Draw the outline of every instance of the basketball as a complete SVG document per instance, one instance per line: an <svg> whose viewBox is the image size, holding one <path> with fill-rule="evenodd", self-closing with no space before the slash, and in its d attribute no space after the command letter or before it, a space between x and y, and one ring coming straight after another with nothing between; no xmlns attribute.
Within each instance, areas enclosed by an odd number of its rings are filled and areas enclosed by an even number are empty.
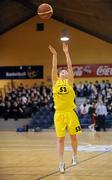
<svg viewBox="0 0 112 180"><path fill-rule="evenodd" d="M50 19L53 13L53 9L52 6L46 3L42 3L44 4L41 4L38 8L37 12L40 17L40 18L45 20Z"/></svg>

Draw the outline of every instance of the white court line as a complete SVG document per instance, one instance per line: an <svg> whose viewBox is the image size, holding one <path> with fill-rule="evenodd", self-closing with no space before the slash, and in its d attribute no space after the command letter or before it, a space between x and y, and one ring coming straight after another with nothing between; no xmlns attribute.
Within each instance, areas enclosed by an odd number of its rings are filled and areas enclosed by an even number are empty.
<svg viewBox="0 0 112 180"><path fill-rule="evenodd" d="M87 145L83 146L85 145L79 145L78 147L78 151L85 152L104 152L109 151L107 152L112 152L112 145L96 145L88 144L88 147ZM35 146L35 149L34 147L32 148L31 146L28 148L20 146L20 148L17 147L19 146L15 146L15 149L14 147L12 148L11 146L10 150L8 147L4 147L0 149L0 151L42 151L55 150L55 148L54 148L55 146L45 146L44 148L44 146L41 148L36 148L39 146ZM65 151L72 151L72 147L70 146L65 146ZM46 148L47 147L49 148Z"/></svg>
<svg viewBox="0 0 112 180"><path fill-rule="evenodd" d="M21 147L19 146L23 147L21 146L25 147L24 146L37 147L42 147L40 146L45 147L56 147L56 145L51 145L39 144L40 145L36 144L29 144L31 143L27 144L18 144L20 143L16 144L17 143L13 144L9 143L11 144L4 144L0 143L0 146L11 146L14 147L12 146L17 146ZM90 145L92 144L84 143L80 143L77 145ZM67 143L69 143L70 144L69 140ZM2 147L0 147L0 148L1 148Z"/></svg>

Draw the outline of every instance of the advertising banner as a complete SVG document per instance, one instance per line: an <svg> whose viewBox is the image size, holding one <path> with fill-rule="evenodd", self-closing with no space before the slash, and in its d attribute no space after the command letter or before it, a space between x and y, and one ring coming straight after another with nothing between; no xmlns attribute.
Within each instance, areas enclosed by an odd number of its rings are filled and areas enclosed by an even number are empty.
<svg viewBox="0 0 112 180"><path fill-rule="evenodd" d="M75 77L112 77L112 64L82 64L78 65L73 65L74 78ZM58 67L58 71L60 71L61 69L65 69L68 67L65 65L59 65Z"/></svg>
<svg viewBox="0 0 112 180"><path fill-rule="evenodd" d="M42 79L43 77L43 66L4 66L0 67L0 79Z"/></svg>

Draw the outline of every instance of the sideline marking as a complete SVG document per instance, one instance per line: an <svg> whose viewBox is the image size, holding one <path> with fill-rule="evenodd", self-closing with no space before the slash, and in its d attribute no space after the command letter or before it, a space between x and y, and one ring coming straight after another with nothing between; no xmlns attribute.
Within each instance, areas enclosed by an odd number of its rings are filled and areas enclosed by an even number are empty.
<svg viewBox="0 0 112 180"><path fill-rule="evenodd" d="M55 150L56 146L54 145L25 145L21 146L17 144L18 145L13 144L10 144L6 145L2 147L0 147L0 151L33 151L37 150L35 151L41 151L39 150L43 151L50 150ZM85 145L79 145L78 147L78 151L81 152L105 152L107 151L112 152L112 145L96 145L89 144ZM69 146L65 146L65 151L72 151L72 149L71 145L67 145Z"/></svg>
<svg viewBox="0 0 112 180"><path fill-rule="evenodd" d="M92 159L96 158L104 154L108 153L108 151L104 152L103 152L99 154L84 160L79 162L77 165L77 166ZM40 180L55 174L60 173L59 171L54 171L54 172L47 174L36 179L34 180ZM76 167L72 165L67 166L65 169L68 169L72 167Z"/></svg>
<svg viewBox="0 0 112 180"><path fill-rule="evenodd" d="M87 145L79 145L78 148L79 153L80 151L83 152L107 152L105 151L109 152L107 151L112 152L112 145L95 145L89 144ZM70 146L65 146L65 151L72 151L72 147Z"/></svg>

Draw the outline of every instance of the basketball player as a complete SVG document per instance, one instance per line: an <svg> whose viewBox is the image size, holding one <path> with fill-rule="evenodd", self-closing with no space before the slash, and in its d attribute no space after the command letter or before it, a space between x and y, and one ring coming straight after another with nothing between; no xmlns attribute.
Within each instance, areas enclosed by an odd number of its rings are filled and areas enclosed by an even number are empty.
<svg viewBox="0 0 112 180"><path fill-rule="evenodd" d="M55 108L54 121L56 131L57 139L57 144L59 159L59 169L61 173L64 173L65 171L65 164L63 160L64 148L64 143L66 131L67 128L71 138L71 143L73 150L72 161L72 165L76 165L77 161L76 157L77 153L77 139L76 134L77 134L81 133L81 129L79 121L77 116L74 110L76 109L76 104L75 106L74 100L76 97L73 88L74 77L73 74L71 59L70 57L68 45L65 43L63 43L62 46L63 46L63 50L65 54L67 63L67 70L62 70L59 72L59 76L58 78L57 67L57 53L55 49L50 45L49 48L53 56L52 67L52 74L53 92L53 96Z"/></svg>

